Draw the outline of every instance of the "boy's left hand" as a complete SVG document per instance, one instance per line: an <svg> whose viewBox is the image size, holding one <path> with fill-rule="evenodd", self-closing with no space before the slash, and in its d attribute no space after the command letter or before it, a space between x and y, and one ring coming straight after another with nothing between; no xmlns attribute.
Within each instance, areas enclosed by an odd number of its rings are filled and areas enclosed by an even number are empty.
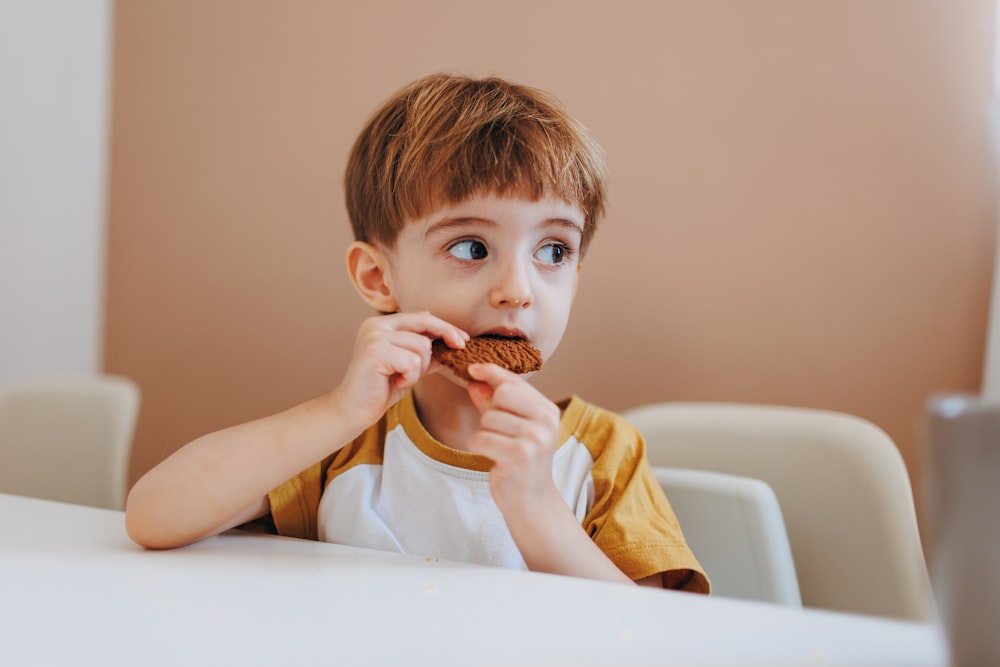
<svg viewBox="0 0 1000 667"><path fill-rule="evenodd" d="M525 378L493 364L469 365L468 372L473 379L468 385L468 393L481 414L480 430L474 433L468 441L468 448L495 461L489 475L490 491L529 569L623 583L630 581L587 534L554 485L552 468L553 456L558 446L561 416L559 408L527 382Z"/></svg>
<svg viewBox="0 0 1000 667"><path fill-rule="evenodd" d="M525 518L531 516L548 502L560 497L554 485L552 474L552 460L559 443L560 409L520 376L493 364L474 364L469 366L468 373L474 380L468 384L469 395L481 414L480 430L473 434L468 443L469 450L493 459L489 480L491 495L508 522L514 517Z"/></svg>

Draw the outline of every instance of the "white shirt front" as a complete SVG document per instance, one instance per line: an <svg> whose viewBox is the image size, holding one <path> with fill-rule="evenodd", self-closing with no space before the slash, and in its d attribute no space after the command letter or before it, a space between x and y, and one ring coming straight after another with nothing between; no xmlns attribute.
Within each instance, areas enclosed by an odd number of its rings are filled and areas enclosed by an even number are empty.
<svg viewBox="0 0 1000 667"><path fill-rule="evenodd" d="M525 570L525 564L490 493L487 473L448 464L428 456L413 443L401 422L386 435L383 461L354 466L330 480L323 494L319 509L319 539L330 542ZM592 459L587 449L571 437L556 453L553 463L553 473L558 491L582 523L593 501ZM434 511L413 511L423 505Z"/></svg>

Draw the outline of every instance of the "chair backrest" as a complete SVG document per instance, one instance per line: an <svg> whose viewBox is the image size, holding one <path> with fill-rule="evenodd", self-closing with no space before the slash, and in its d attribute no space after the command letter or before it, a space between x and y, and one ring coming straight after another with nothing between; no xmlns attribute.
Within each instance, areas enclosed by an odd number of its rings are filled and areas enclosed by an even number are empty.
<svg viewBox="0 0 1000 667"><path fill-rule="evenodd" d="M792 550L803 606L914 620L932 620L936 616L918 530L909 477L895 443L880 429L864 419L836 412L795 407L698 403L662 403L638 407L624 413L646 438L648 457L652 465L710 470L761 479L773 489L780 503Z"/></svg>
<svg viewBox="0 0 1000 667"><path fill-rule="evenodd" d="M127 471L134 429L139 409L140 393L135 383L126 378L107 375L32 379L0 388L0 492L114 509L123 509L127 483Z"/></svg>
<svg viewBox="0 0 1000 667"><path fill-rule="evenodd" d="M686 540L711 580L713 595L770 602L800 607L801 601L791 549L778 500L769 485L758 479L715 472L654 466L653 471L681 524Z"/></svg>

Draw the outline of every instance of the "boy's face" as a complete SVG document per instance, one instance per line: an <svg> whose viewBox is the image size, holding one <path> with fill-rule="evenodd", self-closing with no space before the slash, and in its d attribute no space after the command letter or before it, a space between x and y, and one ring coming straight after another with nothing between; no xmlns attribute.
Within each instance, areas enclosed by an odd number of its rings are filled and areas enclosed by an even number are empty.
<svg viewBox="0 0 1000 667"><path fill-rule="evenodd" d="M490 333L524 338L541 351L545 360L555 351L565 331L577 286L584 215L579 207L550 196L535 202L518 196L482 195L448 206L405 225L392 249L381 249L386 259L384 279L400 311L428 311L475 336Z"/></svg>

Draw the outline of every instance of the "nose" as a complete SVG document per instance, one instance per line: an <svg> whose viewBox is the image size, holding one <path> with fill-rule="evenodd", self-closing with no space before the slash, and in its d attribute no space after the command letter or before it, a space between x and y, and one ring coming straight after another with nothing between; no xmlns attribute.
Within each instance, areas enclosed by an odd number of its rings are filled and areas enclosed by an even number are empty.
<svg viewBox="0 0 1000 667"><path fill-rule="evenodd" d="M496 308L529 308L533 302L533 297L527 267L522 266L518 261L510 261L498 267L500 270L494 286L490 291L490 304Z"/></svg>

